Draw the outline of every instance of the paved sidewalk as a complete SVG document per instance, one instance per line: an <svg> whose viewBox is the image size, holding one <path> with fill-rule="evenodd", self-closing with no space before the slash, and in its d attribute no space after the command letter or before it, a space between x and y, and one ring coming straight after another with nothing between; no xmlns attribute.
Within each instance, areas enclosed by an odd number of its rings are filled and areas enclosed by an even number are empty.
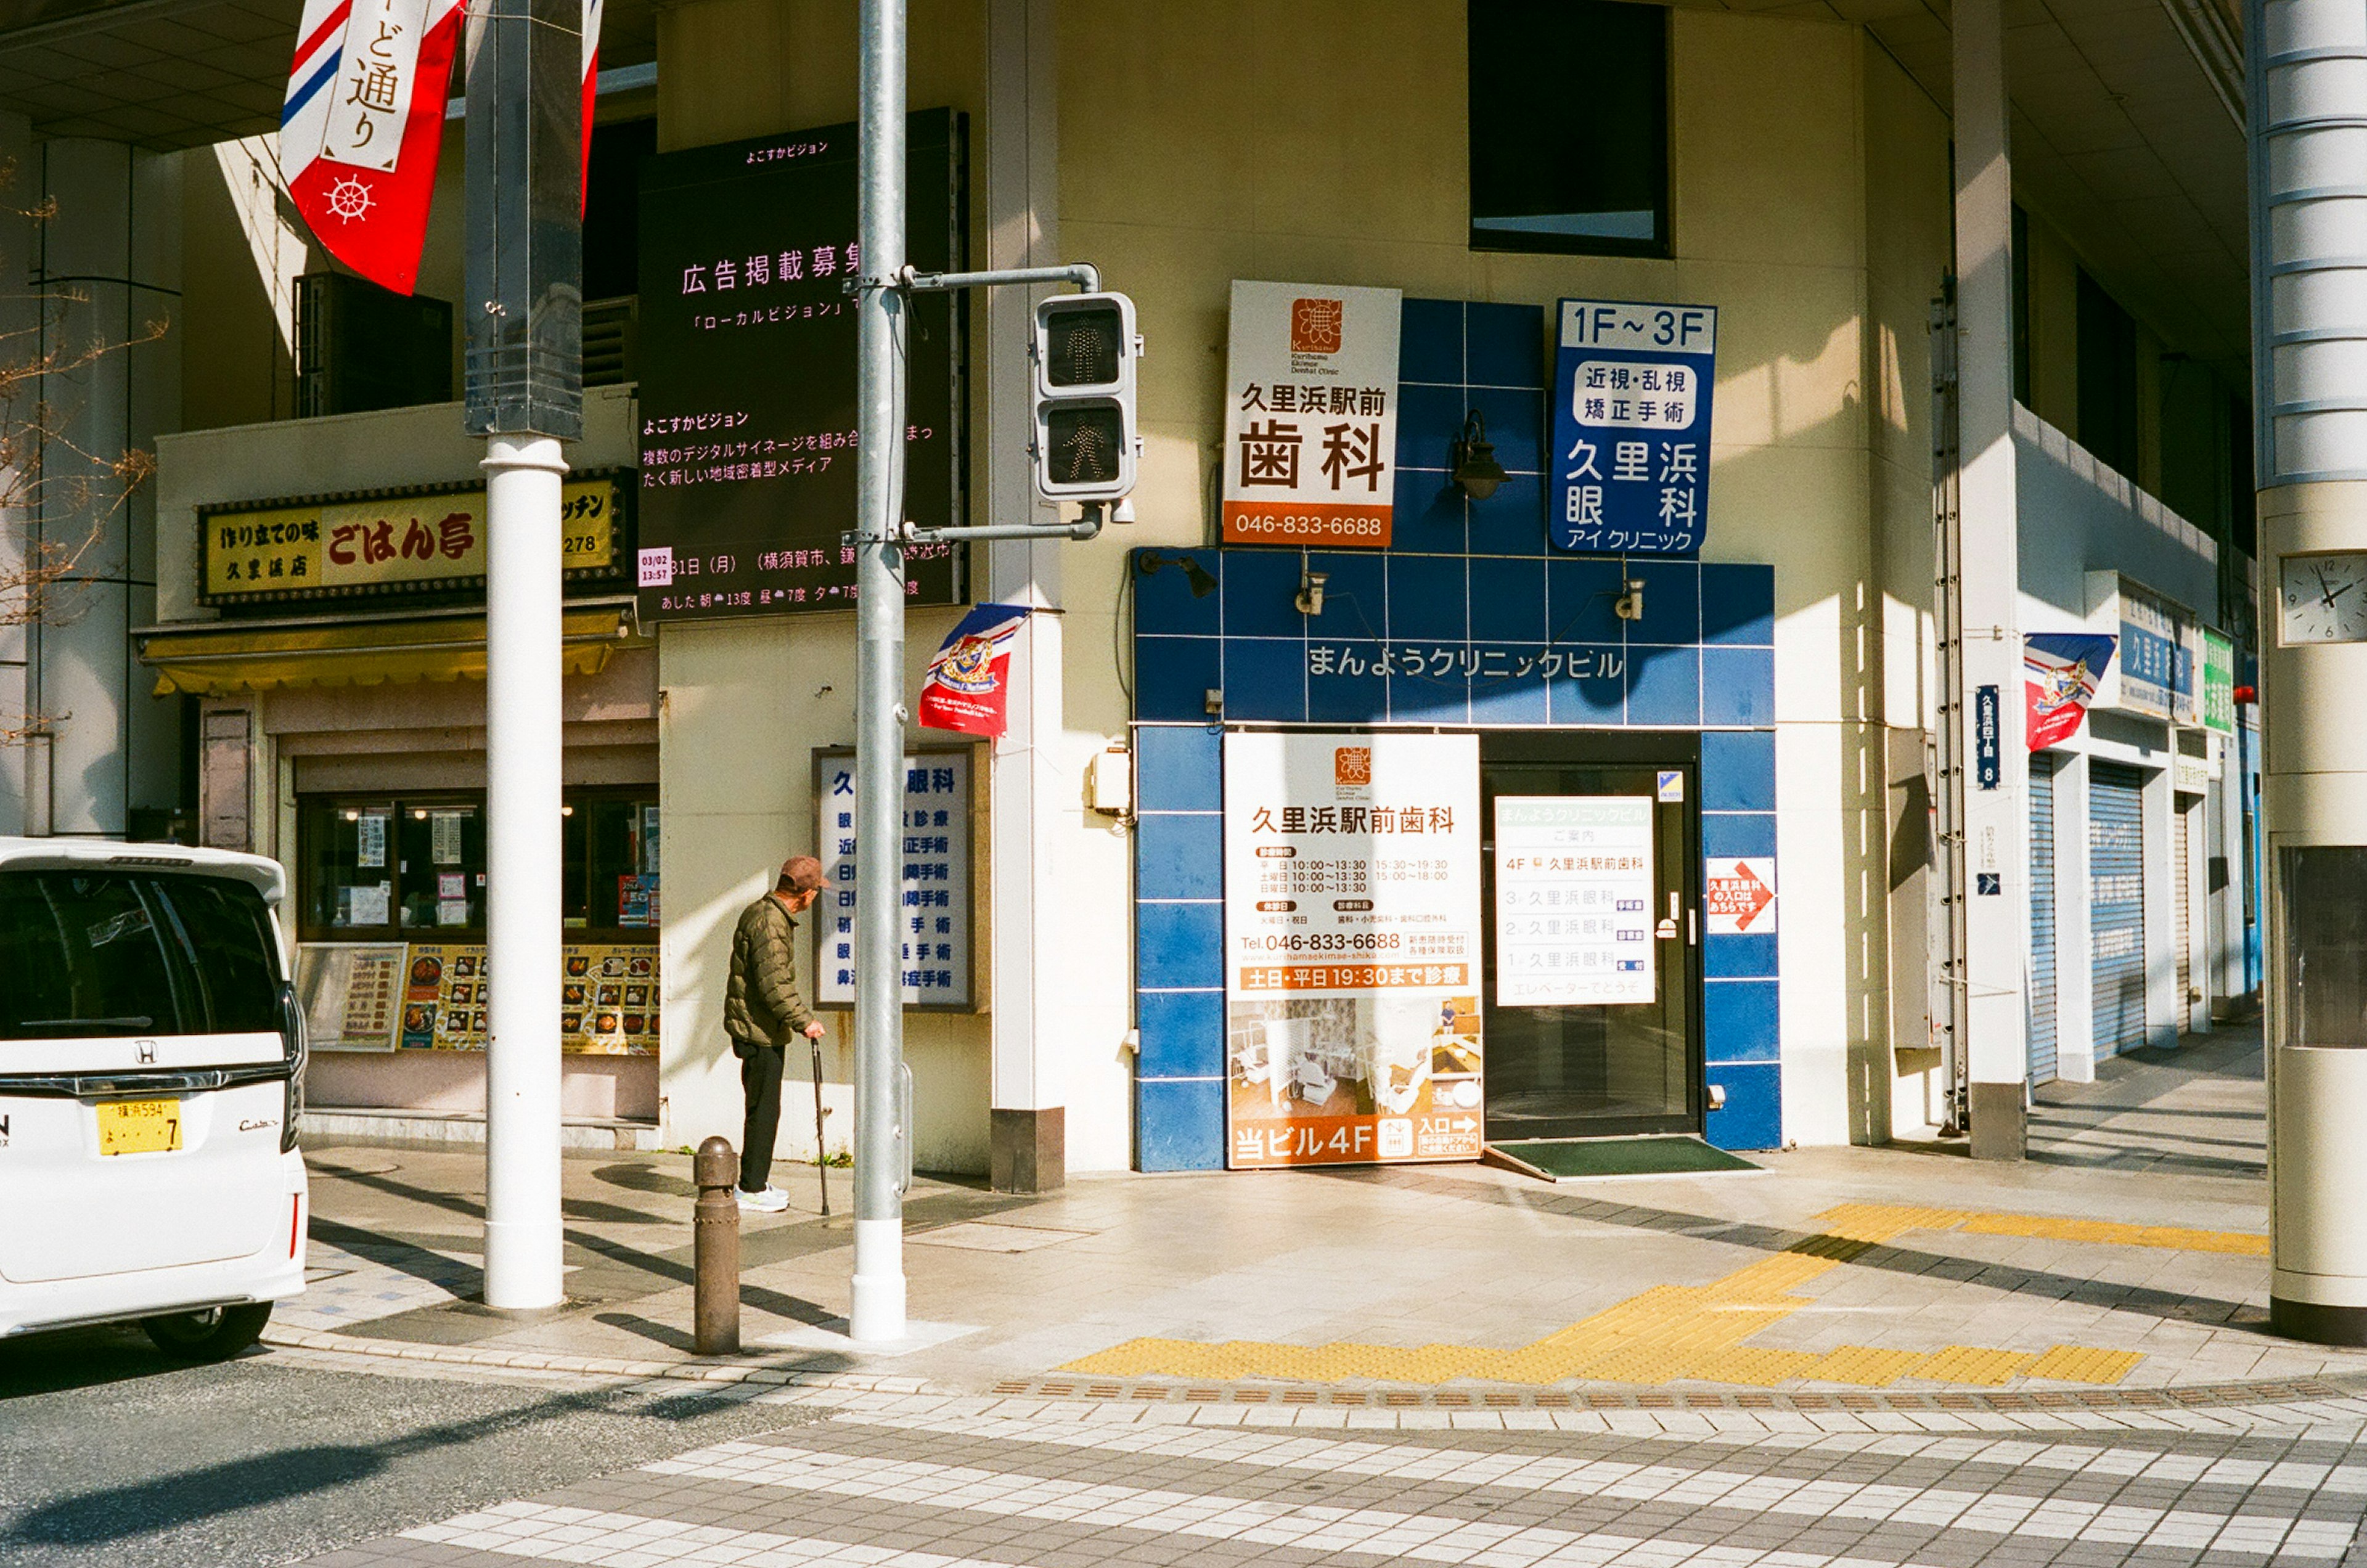
<svg viewBox="0 0 2367 1568"><path fill-rule="evenodd" d="M743 1359L720 1366L688 1356L691 1190L685 1156L586 1156L566 1161L570 1306L526 1319L477 1306L482 1164L476 1153L346 1147L313 1151L315 1287L274 1324L279 1344L616 1375L742 1378L886 1391L1025 1389L1075 1396L1205 1403L1588 1408L1704 1401L1794 1406L2132 1409L2180 1402L2238 1405L2367 1389L2367 1358L2268 1337L2258 1031L2232 1032L2108 1065L2100 1083L2042 1090L2027 1165L1974 1164L1956 1145L1793 1151L1761 1157L1764 1173L1549 1184L1479 1166L1082 1179L1042 1200L922 1180L908 1207L912 1342L887 1352L857 1351L842 1336L851 1253L845 1219L818 1217L810 1169L781 1174L798 1207L744 1227ZM832 1173L843 1216L847 1173Z"/></svg>
<svg viewBox="0 0 2367 1568"><path fill-rule="evenodd" d="M1725 1416L1344 1411L1068 1404L905 1395L806 1395L827 1417L769 1435L708 1445L629 1471L447 1518L313 1560L317 1568L493 1568L527 1560L624 1568L734 1564L745 1568L1055 1568L1091 1564L1267 1564L1281 1568L1392 1562L1637 1568L1821 1568L1826 1564L2203 1568L2357 1562L2367 1473L2357 1446L2367 1402L2195 1427L2178 1411L2078 1431L2051 1416L1970 1420L1733 1412Z"/></svg>

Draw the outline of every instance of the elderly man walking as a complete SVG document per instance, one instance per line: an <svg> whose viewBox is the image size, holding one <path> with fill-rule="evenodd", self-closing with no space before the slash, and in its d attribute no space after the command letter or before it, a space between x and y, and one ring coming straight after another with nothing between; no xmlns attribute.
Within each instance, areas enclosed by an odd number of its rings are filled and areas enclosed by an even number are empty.
<svg viewBox="0 0 2367 1568"><path fill-rule="evenodd" d="M821 890L833 886L813 856L793 856L782 864L775 888L750 905L740 918L734 936L724 1023L741 1064L746 1112L736 1199L742 1210L776 1213L787 1209L787 1194L768 1182L780 1112L786 1044L794 1035L818 1042L825 1030L810 1014L798 984L795 956L795 916L810 908Z"/></svg>

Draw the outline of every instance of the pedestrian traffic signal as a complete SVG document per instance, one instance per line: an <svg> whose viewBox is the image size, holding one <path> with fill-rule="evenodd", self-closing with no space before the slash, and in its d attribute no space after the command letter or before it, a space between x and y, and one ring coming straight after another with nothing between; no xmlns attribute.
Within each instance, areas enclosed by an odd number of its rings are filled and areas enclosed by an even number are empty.
<svg viewBox="0 0 2367 1568"><path fill-rule="evenodd" d="M1033 455L1036 490L1048 501L1114 502L1128 495L1136 481L1138 452L1136 415L1136 363L1141 352L1133 303L1121 293L1059 295L1037 305L1032 351L1036 386Z"/></svg>

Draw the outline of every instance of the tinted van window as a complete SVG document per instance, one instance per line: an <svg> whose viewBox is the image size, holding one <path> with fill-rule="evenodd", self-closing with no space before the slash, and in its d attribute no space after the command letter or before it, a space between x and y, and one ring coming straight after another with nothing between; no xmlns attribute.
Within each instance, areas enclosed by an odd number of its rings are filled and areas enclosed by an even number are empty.
<svg viewBox="0 0 2367 1568"><path fill-rule="evenodd" d="M277 962L262 900L251 886L220 878L160 878L112 871L0 872L0 974L10 978L0 989L0 1039L272 1031L277 1027Z"/></svg>
<svg viewBox="0 0 2367 1568"><path fill-rule="evenodd" d="M277 1032L280 1025L277 949L268 912L259 893L249 884L221 878L176 875L156 878L154 885L172 914L172 923L192 962L198 995L209 1013L210 1032Z"/></svg>

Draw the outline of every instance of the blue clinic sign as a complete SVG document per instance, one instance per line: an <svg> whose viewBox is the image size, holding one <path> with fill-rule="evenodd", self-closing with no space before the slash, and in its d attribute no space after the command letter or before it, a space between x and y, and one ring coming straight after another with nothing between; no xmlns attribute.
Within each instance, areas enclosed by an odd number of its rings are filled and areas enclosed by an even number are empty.
<svg viewBox="0 0 2367 1568"><path fill-rule="evenodd" d="M1554 377L1554 482L1549 493L1551 538L1561 548L1594 552L1691 555L1699 549L1705 533L1716 309L1712 307L1566 299L1559 304L1558 348Z"/></svg>

